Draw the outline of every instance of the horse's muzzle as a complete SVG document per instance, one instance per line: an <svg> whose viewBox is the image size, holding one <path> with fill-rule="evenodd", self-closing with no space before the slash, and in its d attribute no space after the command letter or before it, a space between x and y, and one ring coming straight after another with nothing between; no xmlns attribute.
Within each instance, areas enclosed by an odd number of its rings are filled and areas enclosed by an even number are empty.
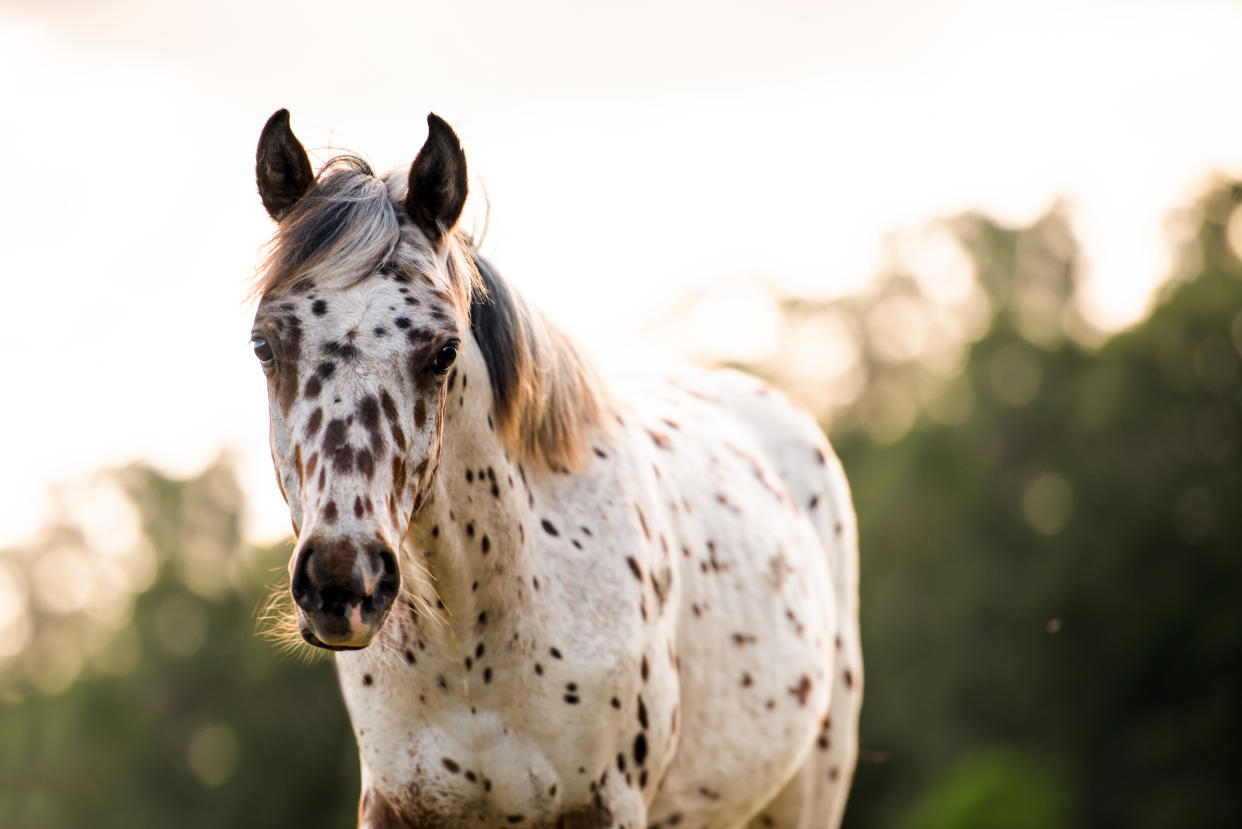
<svg viewBox="0 0 1242 829"><path fill-rule="evenodd" d="M360 545L341 539L310 538L301 546L292 569L292 594L298 608L299 629L304 639L314 646L332 650L360 649L367 646L381 627L399 589L400 577L395 554L385 545L374 543Z"/></svg>

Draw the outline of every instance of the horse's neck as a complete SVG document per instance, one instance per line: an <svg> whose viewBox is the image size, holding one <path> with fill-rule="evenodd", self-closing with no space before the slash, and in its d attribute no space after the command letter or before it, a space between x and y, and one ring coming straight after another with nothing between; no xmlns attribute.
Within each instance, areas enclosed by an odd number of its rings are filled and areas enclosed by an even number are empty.
<svg viewBox="0 0 1242 829"><path fill-rule="evenodd" d="M492 636L498 627L512 626L531 583L530 544L531 501L524 468L507 451L494 426L491 410L491 390L485 364L477 346L468 338L449 389L444 412L442 455L433 486L433 495L407 533L403 554L407 562L404 575L419 604L441 618L436 630L424 623L420 631L434 638L446 637L464 647L490 627Z"/></svg>

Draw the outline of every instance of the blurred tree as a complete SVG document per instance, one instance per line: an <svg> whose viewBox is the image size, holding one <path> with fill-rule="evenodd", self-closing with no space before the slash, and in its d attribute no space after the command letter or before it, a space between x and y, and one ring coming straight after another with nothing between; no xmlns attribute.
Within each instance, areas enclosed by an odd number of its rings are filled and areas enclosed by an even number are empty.
<svg viewBox="0 0 1242 829"><path fill-rule="evenodd" d="M22 656L7 666L0 680L8 700L0 706L0 827L93 827L346 826L353 822L358 783L356 753L329 659L301 662L281 656L256 634L256 613L274 570L284 567L288 545L264 549L246 548L240 536L241 497L230 469L221 461L190 480L172 480L146 467L132 467L118 476L137 508L143 542L154 553L154 578L133 604L132 620L85 660L81 678L64 690L46 686L43 649L76 646L74 640L44 634L71 625L79 634L90 629L90 619L34 608L35 630ZM9 561L20 559L36 566L40 558L4 552ZM63 527L52 536L73 534Z"/></svg>
<svg viewBox="0 0 1242 829"><path fill-rule="evenodd" d="M1011 230L974 214L950 223L972 262L987 313L958 378L928 379L916 353L896 362L870 339L860 350L862 371L869 379L858 398L832 412L835 440L852 482L862 535L863 634L868 676L863 725L864 753L847 817L848 827L1076 826L1177 827L1242 825L1242 590L1242 481L1238 454L1242 411L1242 270L1235 245L1242 236L1242 185L1220 182L1190 212L1198 229L1182 246L1180 275L1149 320L1096 349L1073 304L1081 259L1059 208L1029 227ZM897 393L908 396L909 430L898 440L887 425L878 435L867 423ZM823 313L844 314L861 331L884 292L842 303L820 303ZM888 279L926 305L913 280ZM940 417L945 398L958 397L953 418ZM889 391L876 392L894 372L906 374ZM789 304L793 315L813 313L805 301Z"/></svg>

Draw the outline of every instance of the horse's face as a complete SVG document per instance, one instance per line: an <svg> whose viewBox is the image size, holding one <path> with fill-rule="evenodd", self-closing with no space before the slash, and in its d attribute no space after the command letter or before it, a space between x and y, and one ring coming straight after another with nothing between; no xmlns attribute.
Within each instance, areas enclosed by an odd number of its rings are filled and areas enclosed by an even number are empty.
<svg viewBox="0 0 1242 829"><path fill-rule="evenodd" d="M397 555L410 520L428 494L438 464L446 389L464 330L460 309L448 292L443 238L459 216L465 195L465 163L453 132L440 119L429 118L432 133L412 169L406 203L389 204L386 185L355 169L334 181L322 175L318 183L311 180L305 152L288 129L288 115L282 111L270 120L259 145L257 170L263 203L280 224L275 245L307 244L318 269L307 279L293 273L261 298L252 333L253 349L268 379L271 448L279 485L289 506L297 543L288 567L301 635L311 644L332 649L365 648L379 631L401 586ZM369 234L382 240L384 227L392 233L380 261L335 273L325 249L343 234L341 221L370 221L378 216L380 229ZM365 193L335 193L333 188L346 181ZM337 197L357 215L342 220ZM365 198L378 205L376 216L366 216ZM358 252L347 248L339 260L344 263ZM437 204L423 205L429 189Z"/></svg>

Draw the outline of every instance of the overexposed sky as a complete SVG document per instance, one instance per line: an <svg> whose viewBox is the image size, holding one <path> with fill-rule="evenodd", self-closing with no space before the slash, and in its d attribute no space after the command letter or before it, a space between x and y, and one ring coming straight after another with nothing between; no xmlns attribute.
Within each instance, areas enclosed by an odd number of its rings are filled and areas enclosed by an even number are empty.
<svg viewBox="0 0 1242 829"><path fill-rule="evenodd" d="M1095 322L1116 328L1140 317L1169 262L1162 222L1213 169L1242 173L1242 108L1235 103L1242 6L1225 2L878 0L874 2L583 2L297 3L10 0L0 8L0 155L6 162L0 212L0 329L6 444L0 469L0 545L30 535L44 513L47 485L140 457L188 474L228 445L238 451L260 538L287 531L287 516L269 470L264 383L247 346L251 309L243 303L245 282L271 229L253 188L253 151L263 121L279 106L292 109L294 130L322 161L333 146L359 150L381 170L410 159L423 139L429 109L449 119L462 138L475 180L491 197L491 229L485 249L526 295L599 354L685 356L746 325L744 302L717 326L654 342L650 324L695 290L762 278L803 293L834 294L855 289L879 269L886 236L965 209L979 207L1009 221L1029 221L1060 196L1069 201L1092 266L1086 306Z"/></svg>

